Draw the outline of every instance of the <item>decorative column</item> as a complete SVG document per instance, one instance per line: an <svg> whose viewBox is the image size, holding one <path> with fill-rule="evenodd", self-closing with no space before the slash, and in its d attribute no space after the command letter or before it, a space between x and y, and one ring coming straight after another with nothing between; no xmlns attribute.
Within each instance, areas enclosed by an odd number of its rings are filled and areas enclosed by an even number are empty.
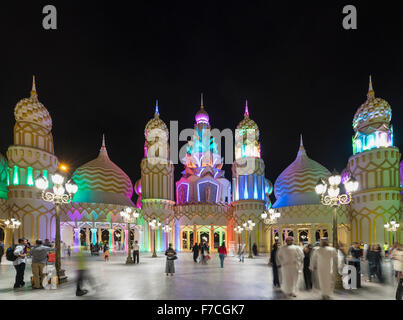
<svg viewBox="0 0 403 320"><path fill-rule="evenodd" d="M97 237L96 239L97 232L97 228L91 228L91 242L94 246L97 242Z"/></svg>
<svg viewBox="0 0 403 320"><path fill-rule="evenodd" d="M112 229L109 229L109 251L111 252L115 250L113 250L114 246L114 229L110 228Z"/></svg>
<svg viewBox="0 0 403 320"><path fill-rule="evenodd" d="M124 230L125 236L125 252L129 252L129 236L128 231L130 231L126 228L125 232Z"/></svg>
<svg viewBox="0 0 403 320"><path fill-rule="evenodd" d="M101 228L98 228L98 236L97 243L101 242L102 240L102 232Z"/></svg>
<svg viewBox="0 0 403 320"><path fill-rule="evenodd" d="M219 245L221 246L222 245L223 235L223 231L220 230L219 233Z"/></svg>
<svg viewBox="0 0 403 320"><path fill-rule="evenodd" d="M79 249L81 245L80 242L80 228L74 228L74 252L77 252Z"/></svg>
<svg viewBox="0 0 403 320"><path fill-rule="evenodd" d="M87 251L90 243L90 228L87 227L86 230L86 249Z"/></svg>
<svg viewBox="0 0 403 320"><path fill-rule="evenodd" d="M197 229L196 224L194 224L193 229L193 247L198 240L197 237Z"/></svg>
<svg viewBox="0 0 403 320"><path fill-rule="evenodd" d="M126 239L125 234L125 230L121 228L120 231L121 236L120 240L120 244L119 249L122 250L122 244L124 248L125 246L125 241Z"/></svg>
<svg viewBox="0 0 403 320"><path fill-rule="evenodd" d="M209 241L210 251L212 252L214 248L214 227L212 223L211 225L210 234Z"/></svg>

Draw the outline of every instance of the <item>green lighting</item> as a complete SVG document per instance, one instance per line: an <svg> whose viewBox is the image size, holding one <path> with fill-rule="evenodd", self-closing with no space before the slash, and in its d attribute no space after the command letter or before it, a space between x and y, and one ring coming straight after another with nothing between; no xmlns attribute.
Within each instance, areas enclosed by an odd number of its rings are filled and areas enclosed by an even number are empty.
<svg viewBox="0 0 403 320"><path fill-rule="evenodd" d="M28 167L27 170L27 179L26 184L29 186L34 186L33 169L32 167Z"/></svg>
<svg viewBox="0 0 403 320"><path fill-rule="evenodd" d="M48 174L47 170L43 170L43 175L46 179L48 182L48 186L49 188L49 183Z"/></svg>
<svg viewBox="0 0 403 320"><path fill-rule="evenodd" d="M19 169L17 165L14 165L13 172L13 185L19 185L19 173L18 171Z"/></svg>

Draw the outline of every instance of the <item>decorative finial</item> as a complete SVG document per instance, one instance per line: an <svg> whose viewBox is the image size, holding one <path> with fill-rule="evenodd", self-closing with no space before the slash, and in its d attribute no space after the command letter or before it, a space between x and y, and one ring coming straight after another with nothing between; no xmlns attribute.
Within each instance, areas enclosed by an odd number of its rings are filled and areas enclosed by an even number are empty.
<svg viewBox="0 0 403 320"><path fill-rule="evenodd" d="M158 99L156 99L155 110L155 116L159 116L161 114L159 114Z"/></svg>
<svg viewBox="0 0 403 320"><path fill-rule="evenodd" d="M300 133L300 148L304 148L303 143L302 133L301 135Z"/></svg>
<svg viewBox="0 0 403 320"><path fill-rule="evenodd" d="M368 99L374 99L375 97L375 93L373 89L372 78L372 77L370 74L369 81L369 88L368 93L367 95Z"/></svg>
<svg viewBox="0 0 403 320"><path fill-rule="evenodd" d="M201 109L205 108L204 107L203 97L203 93L201 93Z"/></svg>
<svg viewBox="0 0 403 320"><path fill-rule="evenodd" d="M36 88L35 75L33 75L32 83L31 96L37 96Z"/></svg>
<svg viewBox="0 0 403 320"><path fill-rule="evenodd" d="M248 102L248 101L246 98L245 107L244 117L249 117Z"/></svg>
<svg viewBox="0 0 403 320"><path fill-rule="evenodd" d="M107 151L105 143L105 134L103 134L102 137L102 145L101 147L99 156L102 156L100 155L108 157Z"/></svg>
<svg viewBox="0 0 403 320"><path fill-rule="evenodd" d="M306 153L303 143L302 133L301 135L300 133L300 145L298 153L298 155L305 155Z"/></svg>
<svg viewBox="0 0 403 320"><path fill-rule="evenodd" d="M106 148L105 143L105 136L103 133L102 142L102 148Z"/></svg>

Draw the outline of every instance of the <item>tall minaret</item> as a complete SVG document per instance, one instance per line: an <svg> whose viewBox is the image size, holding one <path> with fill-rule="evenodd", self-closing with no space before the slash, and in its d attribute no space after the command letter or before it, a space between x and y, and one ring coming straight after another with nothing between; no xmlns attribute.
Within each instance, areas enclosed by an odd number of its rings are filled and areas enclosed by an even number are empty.
<svg viewBox="0 0 403 320"><path fill-rule="evenodd" d="M15 237L19 236L23 236L33 242L36 238L53 240L55 236L55 222L52 218L54 211L54 206L50 203L41 200L38 190L34 185L36 177L42 174L50 180L50 175L56 171L58 166L58 159L54 154L53 139L51 131L52 127L52 120L48 111L38 99L35 77L33 77L32 87L30 97L20 100L17 104L14 111L16 122L14 128L14 144L8 148L7 155L9 168L9 179L8 192L9 202L9 216L16 218L23 223L16 233Z"/></svg>
<svg viewBox="0 0 403 320"><path fill-rule="evenodd" d="M141 162L141 187L136 183L141 191L142 218L144 219L144 226L145 230L143 243L146 251L152 249L151 240L151 230L148 225L149 219L155 218L164 224L171 224L172 229L174 225L174 166L169 157L169 141L168 143L169 132L167 126L160 118L158 100L156 102L154 116L147 124L144 131L145 136L144 157ZM157 237L157 249L164 250L166 240L171 243L174 239L163 239L164 235L160 230Z"/></svg>
<svg viewBox="0 0 403 320"><path fill-rule="evenodd" d="M359 181L359 189L354 195L351 207L351 229L352 241L363 241L369 244L380 243L378 244L391 243L392 235L385 231L384 224L392 220L397 221L401 219L399 214L400 202L400 161L401 155L398 148L393 146L393 129L390 123L392 114L391 106L385 100L375 97L371 77L366 102L360 106L354 117L353 126L355 133L353 137L353 154L348 160L347 171Z"/></svg>
<svg viewBox="0 0 403 320"><path fill-rule="evenodd" d="M238 225L249 219L253 220L257 224L253 233L255 239L251 240L260 246L260 251L268 252L268 235L260 216L266 208L271 206L269 197L273 188L271 182L265 178L265 164L260 154L259 133L259 129L256 123L250 117L247 99L245 105L244 119L238 124L235 135L235 160L232 167L233 189L233 201L235 224Z"/></svg>

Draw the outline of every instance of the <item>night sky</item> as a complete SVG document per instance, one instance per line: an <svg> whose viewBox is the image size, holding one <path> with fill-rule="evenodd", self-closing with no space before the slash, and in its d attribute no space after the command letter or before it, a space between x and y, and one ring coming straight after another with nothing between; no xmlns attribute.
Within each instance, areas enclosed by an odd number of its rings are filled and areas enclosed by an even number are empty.
<svg viewBox="0 0 403 320"><path fill-rule="evenodd" d="M0 6L1 64L0 89L0 152L5 155L8 146L13 144L14 108L19 99L30 96L32 74L36 74L39 99L49 111L52 117L55 152L61 162L67 162L74 169L97 156L104 132L110 158L128 174L134 183L140 176L140 162L143 155L144 127L153 116L155 99L159 99L161 117L169 126L169 120L178 120L180 129L193 127L195 114L199 108L201 91L213 129L234 129L243 117L244 101L248 98L250 115L260 127L262 154L266 167L266 175L273 183L280 173L295 159L299 143L299 134L303 133L305 147L310 157L329 168L343 170L352 151L352 119L357 109L366 99L369 74L373 75L375 94L392 104L395 146L402 147L403 125L403 3L395 1L260 1L136 1L129 7L126 2L114 1L28 1L2 1ZM42 29L42 7L53 3L58 11L58 30ZM358 30L344 30L342 8L349 4L356 5L358 12ZM175 170L177 180L184 166L178 164ZM226 178L231 179L230 166L226 166Z"/></svg>

